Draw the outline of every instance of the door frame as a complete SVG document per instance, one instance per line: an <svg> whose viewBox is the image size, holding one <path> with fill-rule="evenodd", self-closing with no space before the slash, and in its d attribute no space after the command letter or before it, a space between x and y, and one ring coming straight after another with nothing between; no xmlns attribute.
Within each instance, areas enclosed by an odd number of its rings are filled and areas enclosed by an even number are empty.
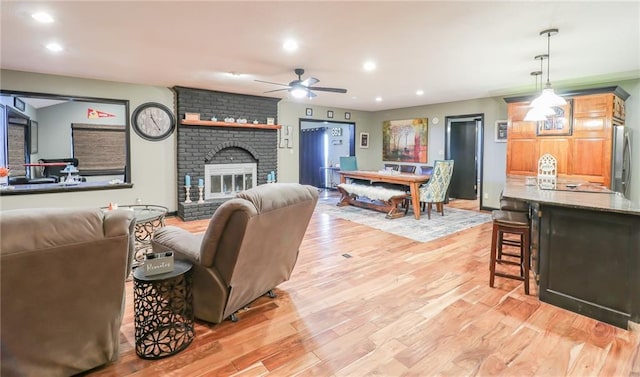
<svg viewBox="0 0 640 377"><path fill-rule="evenodd" d="M450 160L450 134L452 122L461 122L476 121L476 175L479 179L478 186L477 195L479 199L479 209L484 210L483 201L483 168L484 146L484 113L479 113L475 114L470 114L450 116L445 116L445 158Z"/></svg>
<svg viewBox="0 0 640 377"><path fill-rule="evenodd" d="M355 137L356 133L356 123L352 121L344 121L324 120L303 118L299 118L298 127L298 145L301 145L301 139L302 137L301 132L303 123L318 123L318 128L322 127L326 128L330 128L332 124L337 125L347 125L349 132L349 152L351 156L355 156L355 145L356 141ZM298 182L300 181L302 165L301 163L302 159L302 154L305 152L301 150L298 154Z"/></svg>

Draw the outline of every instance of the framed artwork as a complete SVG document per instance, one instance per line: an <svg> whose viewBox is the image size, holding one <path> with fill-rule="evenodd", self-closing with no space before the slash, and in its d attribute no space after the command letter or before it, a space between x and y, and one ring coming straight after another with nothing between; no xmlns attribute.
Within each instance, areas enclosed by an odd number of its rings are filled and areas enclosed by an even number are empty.
<svg viewBox="0 0 640 377"><path fill-rule="evenodd" d="M499 120L495 122L495 142L506 142L507 140L508 130L508 126L507 128L508 122L505 120Z"/></svg>
<svg viewBox="0 0 640 377"><path fill-rule="evenodd" d="M328 110L327 113L327 118L328 118L332 119L334 115L334 112L330 110Z"/></svg>
<svg viewBox="0 0 640 377"><path fill-rule="evenodd" d="M359 147L362 148L369 148L369 133L365 132L361 132L360 134L359 143Z"/></svg>
<svg viewBox="0 0 640 377"><path fill-rule="evenodd" d="M538 122L537 131L537 136L565 136L572 135L572 100L568 99L566 104L562 106L552 106L553 114L549 116L548 115L546 120Z"/></svg>
<svg viewBox="0 0 640 377"><path fill-rule="evenodd" d="M391 161L425 163L427 162L428 142L428 118L416 118L412 119L383 121L383 161Z"/></svg>
<svg viewBox="0 0 640 377"><path fill-rule="evenodd" d="M34 154L38 152L38 122L32 120L30 126L30 154Z"/></svg>
<svg viewBox="0 0 640 377"><path fill-rule="evenodd" d="M350 112L345 112L345 118L346 120L350 120L351 119L351 115Z"/></svg>
<svg viewBox="0 0 640 377"><path fill-rule="evenodd" d="M17 109L21 111L25 111L25 102L20 99L21 98L15 97L14 98L14 107Z"/></svg>
<svg viewBox="0 0 640 377"><path fill-rule="evenodd" d="M306 108L306 116L313 116L313 109L311 108Z"/></svg>

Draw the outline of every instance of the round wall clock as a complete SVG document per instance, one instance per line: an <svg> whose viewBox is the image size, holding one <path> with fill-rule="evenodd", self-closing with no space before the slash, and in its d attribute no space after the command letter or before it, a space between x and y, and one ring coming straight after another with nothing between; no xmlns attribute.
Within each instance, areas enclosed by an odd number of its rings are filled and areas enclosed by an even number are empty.
<svg viewBox="0 0 640 377"><path fill-rule="evenodd" d="M174 115L168 107L159 103L148 102L138 106L134 111L132 117L132 124L136 133L144 139L153 141L162 140L168 137L174 130L176 123Z"/></svg>

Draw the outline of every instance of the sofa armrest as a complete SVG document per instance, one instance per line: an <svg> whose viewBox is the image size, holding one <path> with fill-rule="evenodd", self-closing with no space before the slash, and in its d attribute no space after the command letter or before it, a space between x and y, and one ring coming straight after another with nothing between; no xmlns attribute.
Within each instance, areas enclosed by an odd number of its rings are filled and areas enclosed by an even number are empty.
<svg viewBox="0 0 640 377"><path fill-rule="evenodd" d="M104 215L104 234L107 239L124 235L129 235L129 240L126 270L128 276L132 268L134 256L135 256L135 216L134 211L127 209L120 209L118 210L114 210L106 211Z"/></svg>
<svg viewBox="0 0 640 377"><path fill-rule="evenodd" d="M177 259L184 259L200 264L200 252L203 235L195 235L183 229L173 226L166 226L155 231L152 240L152 247L154 252L162 252L172 250L176 255Z"/></svg>

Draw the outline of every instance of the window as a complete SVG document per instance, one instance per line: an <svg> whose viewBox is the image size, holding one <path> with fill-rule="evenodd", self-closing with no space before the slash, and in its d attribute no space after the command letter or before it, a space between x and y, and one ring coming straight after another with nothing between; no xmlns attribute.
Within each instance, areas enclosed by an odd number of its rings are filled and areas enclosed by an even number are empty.
<svg viewBox="0 0 640 377"><path fill-rule="evenodd" d="M126 127L123 125L112 125L84 124L72 123L72 139L73 157L79 160L79 169L82 175L120 174L124 174L127 156L126 145Z"/></svg>

